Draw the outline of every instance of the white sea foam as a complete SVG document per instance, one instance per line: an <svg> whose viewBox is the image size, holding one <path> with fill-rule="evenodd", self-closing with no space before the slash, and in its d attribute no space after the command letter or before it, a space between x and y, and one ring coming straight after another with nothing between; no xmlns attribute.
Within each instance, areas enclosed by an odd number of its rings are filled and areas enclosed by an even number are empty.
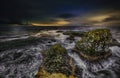
<svg viewBox="0 0 120 78"><path fill-rule="evenodd" d="M58 42L54 42L48 43L46 40L44 45L41 43L35 46L24 47L21 49L14 49L7 51L1 52L0 57L0 75L3 75L4 78L10 78L10 75L13 78L21 78L23 77L34 78L36 73L38 72L39 68L40 65L42 61L42 57L41 52L47 48L49 47L46 45L54 45L55 43L59 43L63 45L67 50L74 48L75 44L75 42L81 39L80 37L75 37L75 41L70 41L65 39L69 36L67 35L63 35L60 31L59 33L55 30L51 30L49 31L40 31L40 32L33 35L32 36L36 37L40 37L42 33L43 34L47 34L52 36ZM120 47L114 46L115 47L110 47L110 48L112 52L112 56L110 58L103 60L98 63L95 63L95 64L84 61L78 56L79 55L73 52L68 53L75 61L78 66L83 69L82 77L85 78L90 78L88 77L95 78L105 78L103 77L110 78L116 78L116 76L113 70L113 69L116 70L118 69L120 65L115 62L119 62L120 56ZM107 77L104 73L101 73L96 75L92 72L94 72L98 73L100 71L109 71L112 75L111 77ZM112 32L113 35L120 43L120 39L119 34L115 35L116 34ZM89 28L87 29L82 29L85 31L91 30L94 28ZM78 29L75 30L78 31Z"/></svg>

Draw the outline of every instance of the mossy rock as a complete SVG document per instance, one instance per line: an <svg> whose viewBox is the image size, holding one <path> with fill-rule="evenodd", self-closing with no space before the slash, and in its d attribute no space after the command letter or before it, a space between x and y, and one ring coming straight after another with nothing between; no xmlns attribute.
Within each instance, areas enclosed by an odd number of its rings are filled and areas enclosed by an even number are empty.
<svg viewBox="0 0 120 78"><path fill-rule="evenodd" d="M42 65L47 72L52 73L56 72L59 73L63 73L68 75L72 72L70 72L71 66L70 68L69 61L70 57L68 56L67 51L64 47L59 44L56 44L54 45L48 50L43 53L44 58L43 61Z"/></svg>
<svg viewBox="0 0 120 78"><path fill-rule="evenodd" d="M42 76L38 74L42 73L40 72L42 71L47 72L46 76L49 72L49 76L52 76L56 74L57 75L56 78L59 78L58 76L60 76L60 75L66 78L68 78L70 75L70 78L72 78L72 75L76 75L76 71L78 75L79 70L76 70L79 68L76 68L75 64L74 66L74 62L73 59L69 57L67 51L64 47L59 44L56 44L54 45L46 51L43 52L43 58L44 56L43 61L43 62L40 67L40 69L37 75L37 78L43 78L39 76ZM48 75L47 78L49 78ZM47 77L42 77L45 78ZM63 77L60 77L61 78Z"/></svg>
<svg viewBox="0 0 120 78"><path fill-rule="evenodd" d="M111 45L109 45L112 41L112 36L109 29L95 29L97 30L92 30L85 33L81 40L76 43L75 48L78 52L80 54L82 54L82 56L87 56L96 57L103 56L110 52L109 46Z"/></svg>

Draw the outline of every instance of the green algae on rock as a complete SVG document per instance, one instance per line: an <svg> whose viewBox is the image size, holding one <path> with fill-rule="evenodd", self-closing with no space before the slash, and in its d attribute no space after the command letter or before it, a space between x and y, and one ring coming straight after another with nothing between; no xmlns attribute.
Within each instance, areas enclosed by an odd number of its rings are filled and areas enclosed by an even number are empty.
<svg viewBox="0 0 120 78"><path fill-rule="evenodd" d="M36 76L37 78L41 78L43 74L42 75L40 74L44 72L44 76L46 76L42 78L53 78L51 76L55 75L56 77L54 78L60 78L58 77L60 75L64 77L63 78L67 78L69 77L70 78L74 77L72 78L74 78L75 67L73 63L71 63L71 58L68 56L67 51L64 47L59 44L56 44L54 45L46 51L43 52L43 58L44 56L43 61L43 62L41 66L40 65L40 69L37 75ZM62 78L63 77L60 77L61 78Z"/></svg>
<svg viewBox="0 0 120 78"><path fill-rule="evenodd" d="M111 53L110 52L109 45L112 41L112 36L109 29L94 29L96 30L92 30L85 33L81 40L77 42L75 46L75 51L76 49L78 53L85 58L93 60L101 59L101 58L109 56Z"/></svg>
<svg viewBox="0 0 120 78"><path fill-rule="evenodd" d="M44 52L44 57L45 55L43 62L43 66L44 64L45 70L46 70L51 73L54 72L60 72L60 71L65 73L70 72L68 70L69 68L67 66L68 62L67 58L68 60L67 51L67 50L59 44L55 44L57 45L53 45L48 51Z"/></svg>

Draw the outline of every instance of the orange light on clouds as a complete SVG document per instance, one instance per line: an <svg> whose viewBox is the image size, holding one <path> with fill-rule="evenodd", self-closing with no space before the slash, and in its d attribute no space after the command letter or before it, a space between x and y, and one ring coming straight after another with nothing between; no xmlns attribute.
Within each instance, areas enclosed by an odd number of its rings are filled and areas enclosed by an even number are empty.
<svg viewBox="0 0 120 78"><path fill-rule="evenodd" d="M97 15L99 16L94 16L88 19L90 21L99 21L100 22L109 17L111 16L107 15Z"/></svg>
<svg viewBox="0 0 120 78"><path fill-rule="evenodd" d="M34 26L64 26L69 24L69 22L64 20L65 19L58 19L57 21L50 23L30 23Z"/></svg>

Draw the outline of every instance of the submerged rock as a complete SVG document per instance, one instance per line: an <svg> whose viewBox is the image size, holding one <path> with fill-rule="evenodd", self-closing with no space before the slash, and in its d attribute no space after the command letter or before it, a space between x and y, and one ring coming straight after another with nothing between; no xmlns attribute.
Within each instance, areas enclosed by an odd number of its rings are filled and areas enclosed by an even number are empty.
<svg viewBox="0 0 120 78"><path fill-rule="evenodd" d="M85 33L81 40L76 43L75 47L76 53L77 51L80 55L81 56L89 60L96 60L100 59L105 58L111 55L111 53L109 47L111 45L109 45L112 41L112 36L109 29L95 29L97 30L92 30Z"/></svg>
<svg viewBox="0 0 120 78"><path fill-rule="evenodd" d="M66 38L66 40L70 40L74 41L75 39L73 35L70 35L70 36Z"/></svg>
<svg viewBox="0 0 120 78"><path fill-rule="evenodd" d="M41 64L40 69L37 75L36 74L36 78L54 78L52 77L57 78L69 78L67 77L72 78L76 78L74 77L75 73L75 69L76 69L70 57L68 56L67 51L66 49L59 44L56 44L54 45L48 50L44 52L43 53L44 58L43 61L42 66Z"/></svg>
<svg viewBox="0 0 120 78"><path fill-rule="evenodd" d="M59 31L55 31L58 33L64 32L61 30L57 30Z"/></svg>
<svg viewBox="0 0 120 78"><path fill-rule="evenodd" d="M109 44L112 48L112 46L116 46L120 47L120 43L115 39L113 38L111 43Z"/></svg>
<svg viewBox="0 0 120 78"><path fill-rule="evenodd" d="M76 36L81 37L83 36L85 32L75 31L67 31L62 33L65 35L75 36L74 37Z"/></svg>

